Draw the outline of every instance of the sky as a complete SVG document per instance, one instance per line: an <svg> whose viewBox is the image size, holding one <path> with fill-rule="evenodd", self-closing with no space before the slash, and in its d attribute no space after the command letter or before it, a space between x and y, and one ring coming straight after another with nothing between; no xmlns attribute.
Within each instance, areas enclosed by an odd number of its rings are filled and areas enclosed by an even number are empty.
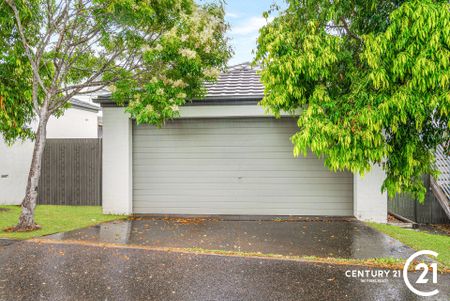
<svg viewBox="0 0 450 301"><path fill-rule="evenodd" d="M225 8L226 14L226 21L230 24L231 28L228 34L231 40L230 43L234 50L235 54L231 59L229 63L230 66L245 62L249 62L253 60L252 50L256 49L256 42L258 35L258 30L267 23L266 19L262 16L263 12L269 10L271 5L274 3L274 0L226 0L226 4ZM282 4L284 1L278 0L276 4Z"/></svg>

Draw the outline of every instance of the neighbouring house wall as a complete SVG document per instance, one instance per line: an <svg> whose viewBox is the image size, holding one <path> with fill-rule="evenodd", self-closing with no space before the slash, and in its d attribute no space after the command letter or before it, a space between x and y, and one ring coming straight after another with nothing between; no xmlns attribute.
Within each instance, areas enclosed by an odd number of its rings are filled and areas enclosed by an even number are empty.
<svg viewBox="0 0 450 301"><path fill-rule="evenodd" d="M102 191L103 213L126 214L132 214L132 149L131 145L132 141L132 123L128 113L126 113L124 108L103 108L103 159L102 182L103 187Z"/></svg>
<svg viewBox="0 0 450 301"><path fill-rule="evenodd" d="M13 145L9 147L0 137L0 204L10 204L12 205L21 203L24 196L31 160L34 145L31 141L17 142Z"/></svg>
<svg viewBox="0 0 450 301"><path fill-rule="evenodd" d="M64 115L59 118L51 117L48 123L47 130L47 138L98 138L98 113L93 111L82 110L74 108L68 108L64 113Z"/></svg>
<svg viewBox="0 0 450 301"><path fill-rule="evenodd" d="M20 204L24 196L32 155L34 145L33 141L17 142L11 146L6 145L0 138L0 204ZM51 117L47 126L47 138L97 138L98 130L98 113L94 111L75 108L68 108L60 118Z"/></svg>
<svg viewBox="0 0 450 301"><path fill-rule="evenodd" d="M364 175L363 177L357 174L354 174L354 216L360 220L384 223L387 221L387 193L381 193L381 187L385 178L385 173L380 166L374 165L371 170L371 171Z"/></svg>

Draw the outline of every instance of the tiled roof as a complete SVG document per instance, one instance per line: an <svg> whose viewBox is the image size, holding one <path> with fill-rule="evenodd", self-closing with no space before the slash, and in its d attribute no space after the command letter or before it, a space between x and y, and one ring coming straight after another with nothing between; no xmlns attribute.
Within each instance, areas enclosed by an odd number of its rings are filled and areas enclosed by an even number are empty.
<svg viewBox="0 0 450 301"><path fill-rule="evenodd" d="M213 83L206 83L207 92L206 99L228 99L232 100L247 99L262 99L264 92L264 87L261 82L259 74L257 74L258 68L251 67L249 62L229 67L228 70L220 75L217 82Z"/></svg>
<svg viewBox="0 0 450 301"><path fill-rule="evenodd" d="M232 66L227 68L226 72L221 73L218 79L215 83L205 83L205 85L207 92L205 99L194 99L191 104L220 104L224 103L228 104L241 103L248 101L252 102L261 100L264 95L264 87L260 80L260 75L257 73L259 69L258 67L253 67L248 63L243 63L238 65ZM100 95L93 101L104 106L111 105L115 105L111 98L111 93L103 95Z"/></svg>

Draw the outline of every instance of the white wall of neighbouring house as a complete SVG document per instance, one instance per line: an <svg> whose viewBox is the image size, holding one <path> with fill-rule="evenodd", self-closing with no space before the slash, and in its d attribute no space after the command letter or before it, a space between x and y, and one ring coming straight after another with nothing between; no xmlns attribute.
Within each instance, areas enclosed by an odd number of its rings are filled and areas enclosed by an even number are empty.
<svg viewBox="0 0 450 301"><path fill-rule="evenodd" d="M74 108L68 108L64 113L64 115L58 118L54 117L51 117L48 123L47 130L47 138L98 138L98 112L91 111Z"/></svg>
<svg viewBox="0 0 450 301"><path fill-rule="evenodd" d="M354 215L357 219L365 221L371 221L381 223L387 223L387 206L388 198L386 192L382 193L381 188L386 175L380 166L374 165L369 173L362 176L354 173Z"/></svg>
<svg viewBox="0 0 450 301"><path fill-rule="evenodd" d="M24 196L27 179L31 161L31 157L33 150L33 144L31 141L17 142L11 146L8 146L0 137L0 204L4 205L6 204L11 205L20 204Z"/></svg>
<svg viewBox="0 0 450 301"><path fill-rule="evenodd" d="M0 204L20 204L24 196L33 151L34 143L29 140L23 142L19 141L9 147L0 137ZM47 138L98 138L98 111L75 108L68 108L60 118L51 117L47 126Z"/></svg>

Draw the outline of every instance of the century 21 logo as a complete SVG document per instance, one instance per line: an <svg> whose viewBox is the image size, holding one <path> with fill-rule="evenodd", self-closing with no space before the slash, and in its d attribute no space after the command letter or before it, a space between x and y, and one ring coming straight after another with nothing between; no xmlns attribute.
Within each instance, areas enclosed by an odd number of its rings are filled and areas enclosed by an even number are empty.
<svg viewBox="0 0 450 301"><path fill-rule="evenodd" d="M415 253L409 257L404 266L403 271L403 278L405 283L410 290L417 295L426 297L435 295L439 293L438 288L432 291L428 291L424 292L417 289L413 286L409 280L408 275L408 271L409 267L415 258L424 255L430 255L436 257L438 256L438 253L428 250L424 250ZM432 283L437 284L437 263L432 263L428 265L424 263L420 263L415 266L415 270L423 270L421 274L416 281L417 284L424 284L428 283L430 279L427 277L429 270L430 266L432 270Z"/></svg>

